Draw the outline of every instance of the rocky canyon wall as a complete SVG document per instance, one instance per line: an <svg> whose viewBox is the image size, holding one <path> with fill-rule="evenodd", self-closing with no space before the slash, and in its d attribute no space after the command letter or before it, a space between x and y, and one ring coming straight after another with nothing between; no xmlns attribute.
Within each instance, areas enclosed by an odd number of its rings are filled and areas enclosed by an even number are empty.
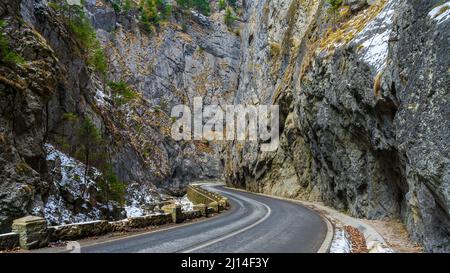
<svg viewBox="0 0 450 273"><path fill-rule="evenodd" d="M450 250L450 169L448 137L450 125L448 36L449 24L448 1L345 1L335 16L329 13L330 7L323 1L278 0L246 2L246 24L243 29L240 80L234 101L255 104L280 104L280 146L275 153L259 153L259 143L234 143L225 148L225 173L228 184L258 192L322 202L354 216L372 219L399 219L405 223L413 239L424 245L426 251L445 252Z"/></svg>
<svg viewBox="0 0 450 273"><path fill-rule="evenodd" d="M13 219L29 214L44 216L52 224L76 222L105 218L109 215L118 218L124 217L124 212L117 203L105 201L99 184L106 175L100 169L103 162L109 163L118 180L126 184L125 207L138 212L143 205L150 205L161 199L161 194L181 195L191 180L221 177L222 167L216 153L217 146L204 142L175 142L170 135L172 121L170 114L172 106L182 103L189 104L194 97L201 96L205 102L230 100L237 85L240 41L239 36L225 25L222 12L213 6L209 17L193 10L181 10L174 6L171 15L156 30L143 26L139 1L130 2L131 8L118 10L115 5L121 1L94 0L82 1L10 0L1 0L0 15L2 22L2 56L0 85L1 95L0 142L0 232L8 231ZM84 157L77 154L80 146L79 128L87 117L101 133L101 149L96 151L101 158L91 164L86 177ZM89 27L73 18L86 18ZM14 60L5 59L9 56L16 56Z"/></svg>
<svg viewBox="0 0 450 273"><path fill-rule="evenodd" d="M225 24L226 10L220 8L217 1L210 1L211 13L207 17L194 9L180 9L173 0L171 14L155 28L149 28L143 20L139 1L131 1L131 8L118 7L119 0L87 0L75 6L76 14L82 13L93 28L95 39L72 24L73 16L65 1L29 0L0 0L1 38L0 93L0 231L8 231L12 220L27 214L41 215L54 224L124 216L123 205L133 210L164 199L164 194L181 195L188 182L198 179L224 177L228 185L281 196L322 202L354 216L372 219L398 219L405 223L413 239L422 244L426 251L450 252L450 167L448 138L450 127L449 61L448 57L450 2L439 0L346 0L335 11L323 0L268 0L238 1L234 16ZM172 106L179 104L191 104L194 97L202 97L205 104L276 104L280 106L280 144L276 152L260 152L260 142L229 142L223 145L204 141L174 141L170 135ZM117 178L126 184L125 204L107 203L101 196L100 183L105 175L100 162L93 162L87 173L78 151L81 144L78 131L87 117L101 133L101 161L108 162ZM86 38L95 48L86 48Z"/></svg>

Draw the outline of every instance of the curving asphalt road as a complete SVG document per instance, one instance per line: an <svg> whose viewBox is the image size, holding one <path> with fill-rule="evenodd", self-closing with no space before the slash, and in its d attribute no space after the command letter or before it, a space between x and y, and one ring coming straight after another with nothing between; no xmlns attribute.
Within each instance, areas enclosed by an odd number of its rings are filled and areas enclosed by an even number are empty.
<svg viewBox="0 0 450 273"><path fill-rule="evenodd" d="M198 252L207 253L220 252L257 253L315 252L319 249L326 236L327 226L321 217L314 212L300 205L290 202L244 192L233 190L219 186L205 186L212 191L217 191L229 198L231 209L214 218L195 223L119 239L83 246L80 252L140 252L144 253L157 252Z"/></svg>

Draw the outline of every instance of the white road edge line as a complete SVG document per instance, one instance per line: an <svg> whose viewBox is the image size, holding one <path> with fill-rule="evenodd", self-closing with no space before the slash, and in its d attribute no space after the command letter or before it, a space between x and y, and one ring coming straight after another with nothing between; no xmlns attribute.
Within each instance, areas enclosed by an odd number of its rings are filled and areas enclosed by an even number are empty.
<svg viewBox="0 0 450 273"><path fill-rule="evenodd" d="M318 250L317 253L329 253L329 251L334 235L334 228L329 218L327 217L319 211L316 210L304 204L299 200L276 196L262 193L253 192L242 189L229 187L230 186L225 186L223 187L232 190L253 194L270 198L281 200L289 202L294 203L312 211L313 211L317 214L323 219L326 224L327 228L327 233L325 238L322 244Z"/></svg>
<svg viewBox="0 0 450 273"><path fill-rule="evenodd" d="M261 204L267 208L268 212L265 216L254 223L246 227L228 234L224 236L218 238L207 242L192 248L185 250L184 250L180 253L189 253L206 247L222 241L241 233L250 229L261 223L267 219L271 214L271 210L270 207L263 203L258 201L254 201Z"/></svg>
<svg viewBox="0 0 450 273"><path fill-rule="evenodd" d="M91 242L93 243L86 242L86 244L81 246L81 249L85 248L94 247L99 245L106 244L119 241L137 237L144 236L161 232L168 231L174 229L181 228L187 226L198 224L204 222L215 219L215 217L211 217L209 218L201 218L197 221L187 222L179 224L175 224L171 223L166 227L157 227L157 229L148 231L145 231L141 233L128 235L124 235L123 237L108 239L104 241L100 242ZM79 242L87 238L82 238L84 239L77 240L75 241ZM223 215L222 214L222 213L218 215L219 216ZM225 211L226 214L229 211Z"/></svg>

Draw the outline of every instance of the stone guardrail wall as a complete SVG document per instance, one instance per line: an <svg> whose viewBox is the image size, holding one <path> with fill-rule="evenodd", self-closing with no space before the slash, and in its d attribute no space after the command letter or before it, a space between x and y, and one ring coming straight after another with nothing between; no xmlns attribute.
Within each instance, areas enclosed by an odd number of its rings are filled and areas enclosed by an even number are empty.
<svg viewBox="0 0 450 273"><path fill-rule="evenodd" d="M14 232L9 232L11 233L1 234L0 235L0 250L12 249L18 247L19 245L19 234L18 234Z"/></svg>
<svg viewBox="0 0 450 273"><path fill-rule="evenodd" d="M105 234L112 231L112 225L108 221L104 220L97 221L85 222L79 223L62 225L58 226L52 226L48 227L48 235L50 241L57 241L74 240L87 237L98 236Z"/></svg>
<svg viewBox="0 0 450 273"><path fill-rule="evenodd" d="M33 249L47 246L49 242L78 240L78 239L96 236L100 236L112 232L119 232L152 226L158 226L173 223L180 223L184 221L198 218L205 217L212 213L218 213L222 210L227 208L228 204L226 198L214 193L211 193L203 189L188 186L188 197L194 204L193 211L182 211L180 205L172 204L168 204L162 207L163 213L158 214L127 218L122 220L111 222L104 220L93 221L55 226L47 226L47 222L44 218L35 216L28 216L14 220L12 227L12 232L4 234L0 234L0 251L19 247L23 249ZM201 200L206 203L200 203Z"/></svg>
<svg viewBox="0 0 450 273"><path fill-rule="evenodd" d="M187 195L189 199L195 204L205 204L207 207L207 212L218 213L222 210L226 209L229 206L227 198L220 195L216 193L210 192L204 189L197 185L189 185L187 188Z"/></svg>

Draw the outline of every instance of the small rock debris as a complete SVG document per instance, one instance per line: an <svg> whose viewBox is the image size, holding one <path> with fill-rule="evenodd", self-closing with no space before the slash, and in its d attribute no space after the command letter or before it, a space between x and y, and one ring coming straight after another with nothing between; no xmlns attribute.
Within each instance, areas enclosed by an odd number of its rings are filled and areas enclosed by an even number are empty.
<svg viewBox="0 0 450 273"><path fill-rule="evenodd" d="M366 243L364 236L361 231L360 231L356 228L352 226L346 226L344 227L347 234L351 242L351 246L352 248L351 252L354 253L368 253L368 251Z"/></svg>

